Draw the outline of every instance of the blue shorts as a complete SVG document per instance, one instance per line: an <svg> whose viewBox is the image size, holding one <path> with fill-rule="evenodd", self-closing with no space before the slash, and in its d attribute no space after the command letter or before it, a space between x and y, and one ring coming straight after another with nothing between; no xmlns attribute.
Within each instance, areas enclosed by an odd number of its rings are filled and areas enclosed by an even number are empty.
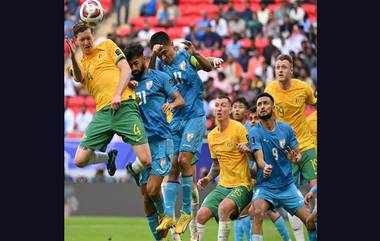
<svg viewBox="0 0 380 241"><path fill-rule="evenodd" d="M173 151L173 141L170 139L155 139L153 140L149 139L149 145L151 153L152 161L151 167L148 168L143 171L140 176L140 184L143 185L147 184L148 179L150 175L163 176L167 176L170 170L172 165Z"/></svg>
<svg viewBox="0 0 380 241"><path fill-rule="evenodd" d="M200 153L202 146L203 137L206 131L206 116L202 116L200 117L196 117L188 120L184 120L172 121L171 124L172 134L174 146L174 155L178 155L180 152L184 151L192 153Z"/></svg>
<svg viewBox="0 0 380 241"><path fill-rule="evenodd" d="M258 199L263 199L270 203L273 207L272 208L274 212L276 209L282 207L288 212L292 215L294 215L298 209L304 207L304 199L300 191L296 188L295 184L291 184L286 187L279 189L272 189L264 187L256 187L252 200L254 201Z"/></svg>

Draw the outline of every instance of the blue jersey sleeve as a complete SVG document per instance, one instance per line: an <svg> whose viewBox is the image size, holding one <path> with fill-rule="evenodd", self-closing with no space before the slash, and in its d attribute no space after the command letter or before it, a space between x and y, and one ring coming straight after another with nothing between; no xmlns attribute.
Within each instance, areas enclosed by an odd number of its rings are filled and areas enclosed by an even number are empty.
<svg viewBox="0 0 380 241"><path fill-rule="evenodd" d="M255 128L254 128L250 130L249 135L249 144L252 152L254 152L256 150L260 150L262 149L261 140L258 134L258 130Z"/></svg>
<svg viewBox="0 0 380 241"><path fill-rule="evenodd" d="M167 96L172 97L173 94L178 90L176 86L171 86L170 82L171 78L167 73L162 72L158 75L157 76L159 80L161 85L161 89Z"/></svg>
<svg viewBox="0 0 380 241"><path fill-rule="evenodd" d="M295 133L292 127L290 126L288 126L288 140L289 140L288 142L291 149L294 149L298 147L298 142L296 138Z"/></svg>

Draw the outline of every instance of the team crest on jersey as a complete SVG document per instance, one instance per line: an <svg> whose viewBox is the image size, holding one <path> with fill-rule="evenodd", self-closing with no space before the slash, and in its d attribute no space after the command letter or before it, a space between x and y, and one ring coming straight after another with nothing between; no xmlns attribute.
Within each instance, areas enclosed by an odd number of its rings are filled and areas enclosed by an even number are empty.
<svg viewBox="0 0 380 241"><path fill-rule="evenodd" d="M184 71L186 70L186 62L184 61L182 61L180 65L180 69Z"/></svg>
<svg viewBox="0 0 380 241"><path fill-rule="evenodd" d="M279 141L281 149L282 147L283 149L286 143L285 139L282 139L280 140Z"/></svg>
<svg viewBox="0 0 380 241"><path fill-rule="evenodd" d="M146 84L146 89L149 90L152 88L153 82L154 81L148 81Z"/></svg>
<svg viewBox="0 0 380 241"><path fill-rule="evenodd" d="M233 146L233 142L231 140L227 140L226 145L229 149L230 148Z"/></svg>
<svg viewBox="0 0 380 241"><path fill-rule="evenodd" d="M193 139L194 135L193 133L187 133L187 134L186 138L189 143L192 139Z"/></svg>
<svg viewBox="0 0 380 241"><path fill-rule="evenodd" d="M99 51L99 58L100 60L104 58L105 56L105 51L101 51L100 53Z"/></svg>
<svg viewBox="0 0 380 241"><path fill-rule="evenodd" d="M301 105L304 101L304 97L302 96L297 96L296 99L296 103L297 105Z"/></svg>

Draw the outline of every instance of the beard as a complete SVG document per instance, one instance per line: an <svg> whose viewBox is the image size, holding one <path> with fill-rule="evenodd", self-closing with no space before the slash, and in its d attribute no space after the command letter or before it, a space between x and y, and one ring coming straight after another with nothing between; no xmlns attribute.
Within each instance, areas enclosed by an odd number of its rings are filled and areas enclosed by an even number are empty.
<svg viewBox="0 0 380 241"><path fill-rule="evenodd" d="M132 75L137 79L141 79L141 78L144 73L146 68L143 64L142 66L139 73L137 74Z"/></svg>
<svg viewBox="0 0 380 241"><path fill-rule="evenodd" d="M271 118L272 116L272 112L271 112L267 114L262 116L260 115L259 114L259 118L263 120L267 120Z"/></svg>

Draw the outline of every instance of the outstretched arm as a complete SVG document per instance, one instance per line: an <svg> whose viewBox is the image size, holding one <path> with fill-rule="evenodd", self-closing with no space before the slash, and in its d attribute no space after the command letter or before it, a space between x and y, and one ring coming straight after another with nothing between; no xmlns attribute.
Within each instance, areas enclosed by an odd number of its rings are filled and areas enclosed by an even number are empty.
<svg viewBox="0 0 380 241"><path fill-rule="evenodd" d="M208 184L218 176L220 172L220 167L219 163L217 159L212 159L213 162L210 170L207 176L200 179L197 184L201 189L205 188Z"/></svg>
<svg viewBox="0 0 380 241"><path fill-rule="evenodd" d="M127 61L123 58L117 63L117 67L119 68L121 72L120 74L119 83L116 90L115 94L112 101L111 106L114 109L118 109L120 106L121 100L121 96L124 91L129 84L129 79L131 75L131 70L129 65Z"/></svg>
<svg viewBox="0 0 380 241"><path fill-rule="evenodd" d="M196 51L194 46L192 43L192 42L186 40L182 42L186 47L186 48L190 55L194 56L195 58L198 62L202 70L209 71L213 70L212 69L212 66L206 57L203 56L199 54L200 53Z"/></svg>
<svg viewBox="0 0 380 241"><path fill-rule="evenodd" d="M69 39L68 40L67 36L65 40L69 47L72 64L73 69L73 73L74 79L78 82L83 83L84 80L81 68L75 56L75 53L76 47L73 40Z"/></svg>
<svg viewBox="0 0 380 241"><path fill-rule="evenodd" d="M160 50L162 46L163 45L160 45L156 44L155 46L154 44L152 51L152 55L150 59L148 67L152 69L156 69L156 64L157 54Z"/></svg>

